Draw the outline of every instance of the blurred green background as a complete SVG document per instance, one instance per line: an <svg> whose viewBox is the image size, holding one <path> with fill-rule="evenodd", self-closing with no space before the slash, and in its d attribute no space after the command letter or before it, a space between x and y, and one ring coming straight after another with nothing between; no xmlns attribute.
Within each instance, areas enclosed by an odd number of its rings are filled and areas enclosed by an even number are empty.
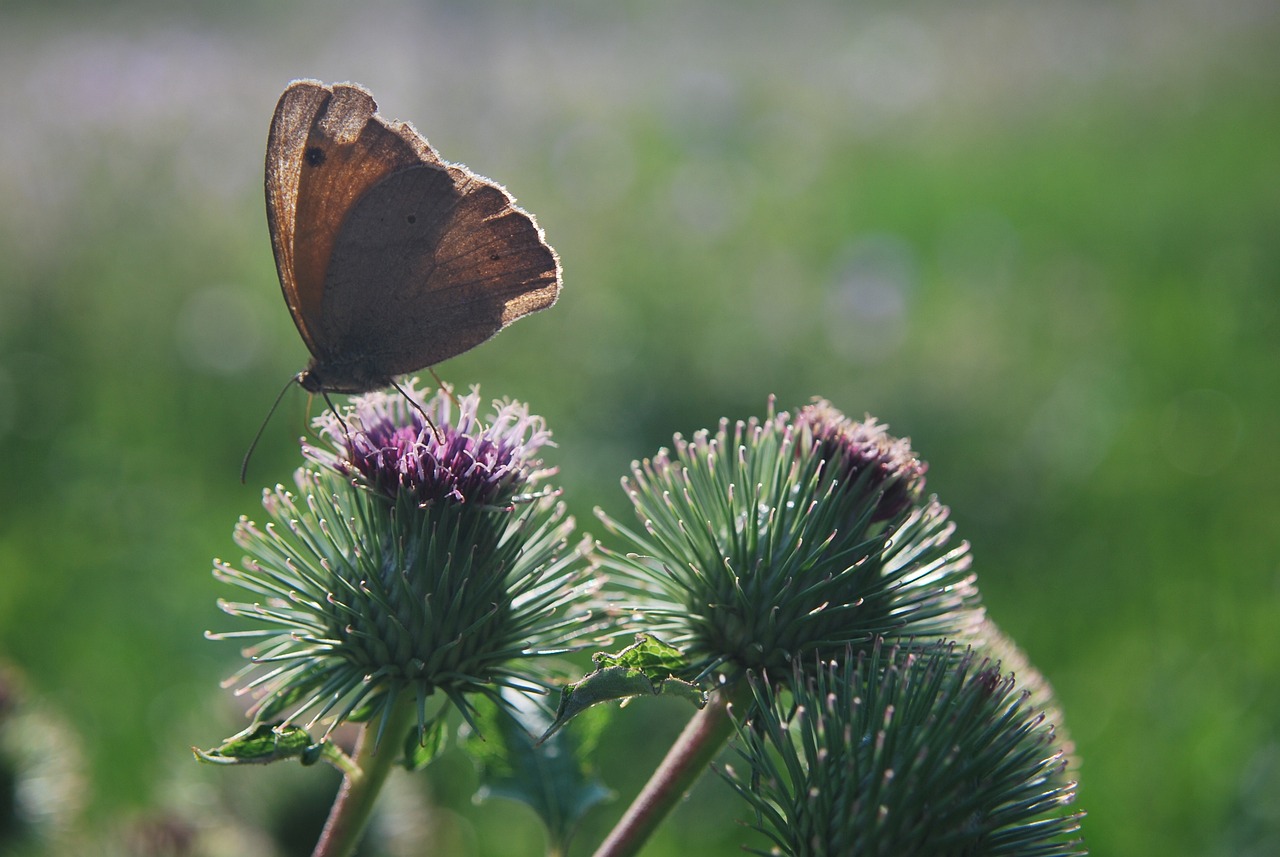
<svg viewBox="0 0 1280 857"><path fill-rule="evenodd" d="M567 498L585 530L600 533L592 508L629 515L617 479L678 432L761 413L771 393L787 409L822 394L851 415L872 412L930 461L929 482L971 543L989 611L1056 686L1079 754L1084 831L1095 854L1280 854L1280 7L1266 0L1131 2L798 3L524 2L0 5L0 437L6 467L0 510L0 656L24 674L27 693L70 733L49 752L82 771L82 831L115 839L191 816L232 853L273 853L247 827L285 828L297 789L332 790L337 781L316 770L213 770L193 764L188 746L209 746L244 725L236 702L217 686L238 664L235 646L201 638L230 622L216 610L212 557L239 558L229 536L238 514L258 515L261 486L290 478L307 403L297 390L273 419L242 486L239 461L279 387L307 358L280 296L262 210L262 160L271 109L289 79L357 80L372 89L387 117L411 119L444 155L503 182L539 220L565 264L561 302L438 370L447 381L525 400L550 420ZM402 837L438 841L431 854L536 855L542 852L538 823L517 804L472 805L469 763L452 755L415 779L390 798ZM590 814L574 853L598 842L689 713L667 701L625 709L606 732L601 773L623 798ZM745 811L722 782L706 777L645 854L739 854Z"/></svg>

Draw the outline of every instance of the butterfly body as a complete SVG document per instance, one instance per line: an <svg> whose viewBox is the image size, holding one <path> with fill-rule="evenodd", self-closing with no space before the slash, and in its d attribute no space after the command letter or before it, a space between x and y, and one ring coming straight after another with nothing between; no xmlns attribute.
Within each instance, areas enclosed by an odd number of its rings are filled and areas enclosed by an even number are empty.
<svg viewBox="0 0 1280 857"><path fill-rule="evenodd" d="M486 341L514 320L555 304L560 288L560 263L531 215L518 208L505 189L459 165L445 163L411 125L383 120L369 92L352 84L327 85L304 80L291 83L278 103L268 139L266 173L267 215L274 253L285 300L312 360L295 380L310 392L360 393L388 386L397 375L432 366Z"/></svg>

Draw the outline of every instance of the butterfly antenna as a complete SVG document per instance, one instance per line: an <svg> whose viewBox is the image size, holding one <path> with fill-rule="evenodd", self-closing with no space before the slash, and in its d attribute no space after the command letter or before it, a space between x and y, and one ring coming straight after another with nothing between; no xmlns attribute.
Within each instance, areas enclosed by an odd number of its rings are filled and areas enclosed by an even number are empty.
<svg viewBox="0 0 1280 857"><path fill-rule="evenodd" d="M443 391L455 407L461 407L453 392L452 388L443 381L435 371L433 367L428 367L428 371L436 382L438 387Z"/></svg>
<svg viewBox="0 0 1280 857"><path fill-rule="evenodd" d="M296 375L286 383L277 396L268 413L262 422L253 439L243 459L240 476L242 485L246 482L248 464L264 432L267 425L279 406L286 392L291 385L299 381Z"/></svg>
<svg viewBox="0 0 1280 857"><path fill-rule="evenodd" d="M423 418L431 429L438 443L442 445L446 442L443 432L436 425L419 402L408 394L393 378L390 382L391 386L414 407ZM433 377L436 374L432 372Z"/></svg>

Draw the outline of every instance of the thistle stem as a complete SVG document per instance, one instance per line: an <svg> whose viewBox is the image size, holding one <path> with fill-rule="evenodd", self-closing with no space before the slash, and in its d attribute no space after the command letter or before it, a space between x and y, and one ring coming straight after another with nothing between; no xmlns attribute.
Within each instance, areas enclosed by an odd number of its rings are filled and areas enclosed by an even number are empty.
<svg viewBox="0 0 1280 857"><path fill-rule="evenodd" d="M358 737L354 755L354 769L347 772L312 857L349 857L354 853L370 817L377 798L401 750L401 741L412 722L415 710L411 694L403 694L393 706L385 720L375 720L364 724Z"/></svg>
<svg viewBox="0 0 1280 857"><path fill-rule="evenodd" d="M728 710L736 695L727 689L714 695L707 705L693 716L641 792L609 835L595 853L593 857L630 857L638 852L655 829L707 768L718 752L734 732L734 722Z"/></svg>

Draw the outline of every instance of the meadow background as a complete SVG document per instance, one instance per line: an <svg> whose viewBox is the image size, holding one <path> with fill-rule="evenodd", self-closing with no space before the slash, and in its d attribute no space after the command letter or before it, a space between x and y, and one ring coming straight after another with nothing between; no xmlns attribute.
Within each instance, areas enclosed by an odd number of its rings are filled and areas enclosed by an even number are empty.
<svg viewBox="0 0 1280 857"><path fill-rule="evenodd" d="M64 735L49 752L81 775L80 839L142 852L141 834L185 818L202 830L202 853L307 854L337 779L315 769L222 770L196 766L189 753L243 727L239 705L217 686L239 663L234 645L201 638L231 622L216 610L211 558L239 559L230 531L240 513L258 517L261 487L291 478L307 402L296 390L270 424L243 486L239 461L279 387L307 358L279 294L260 188L266 129L279 92L295 76L365 83L388 117L413 120L443 155L502 181L539 220L565 265L561 302L438 369L448 382L527 401L551 423L565 496L584 529L600 534L592 509L629 516L618 482L630 463L683 433L824 395L849 414L873 413L930 461L929 482L971 543L988 610L1055 685L1080 757L1085 837L1097 855L1280 854L1280 6L1266 0L869 2L189 3L5 3L0 14L0 656ZM540 855L541 830L526 808L497 800L474 806L469 762L451 754L391 793L393 843L427 837L436 855ZM591 812L574 854L600 841L689 713L663 700L623 710L606 732L599 768L621 799ZM645 854L739 854L747 812L723 782L707 776Z"/></svg>

